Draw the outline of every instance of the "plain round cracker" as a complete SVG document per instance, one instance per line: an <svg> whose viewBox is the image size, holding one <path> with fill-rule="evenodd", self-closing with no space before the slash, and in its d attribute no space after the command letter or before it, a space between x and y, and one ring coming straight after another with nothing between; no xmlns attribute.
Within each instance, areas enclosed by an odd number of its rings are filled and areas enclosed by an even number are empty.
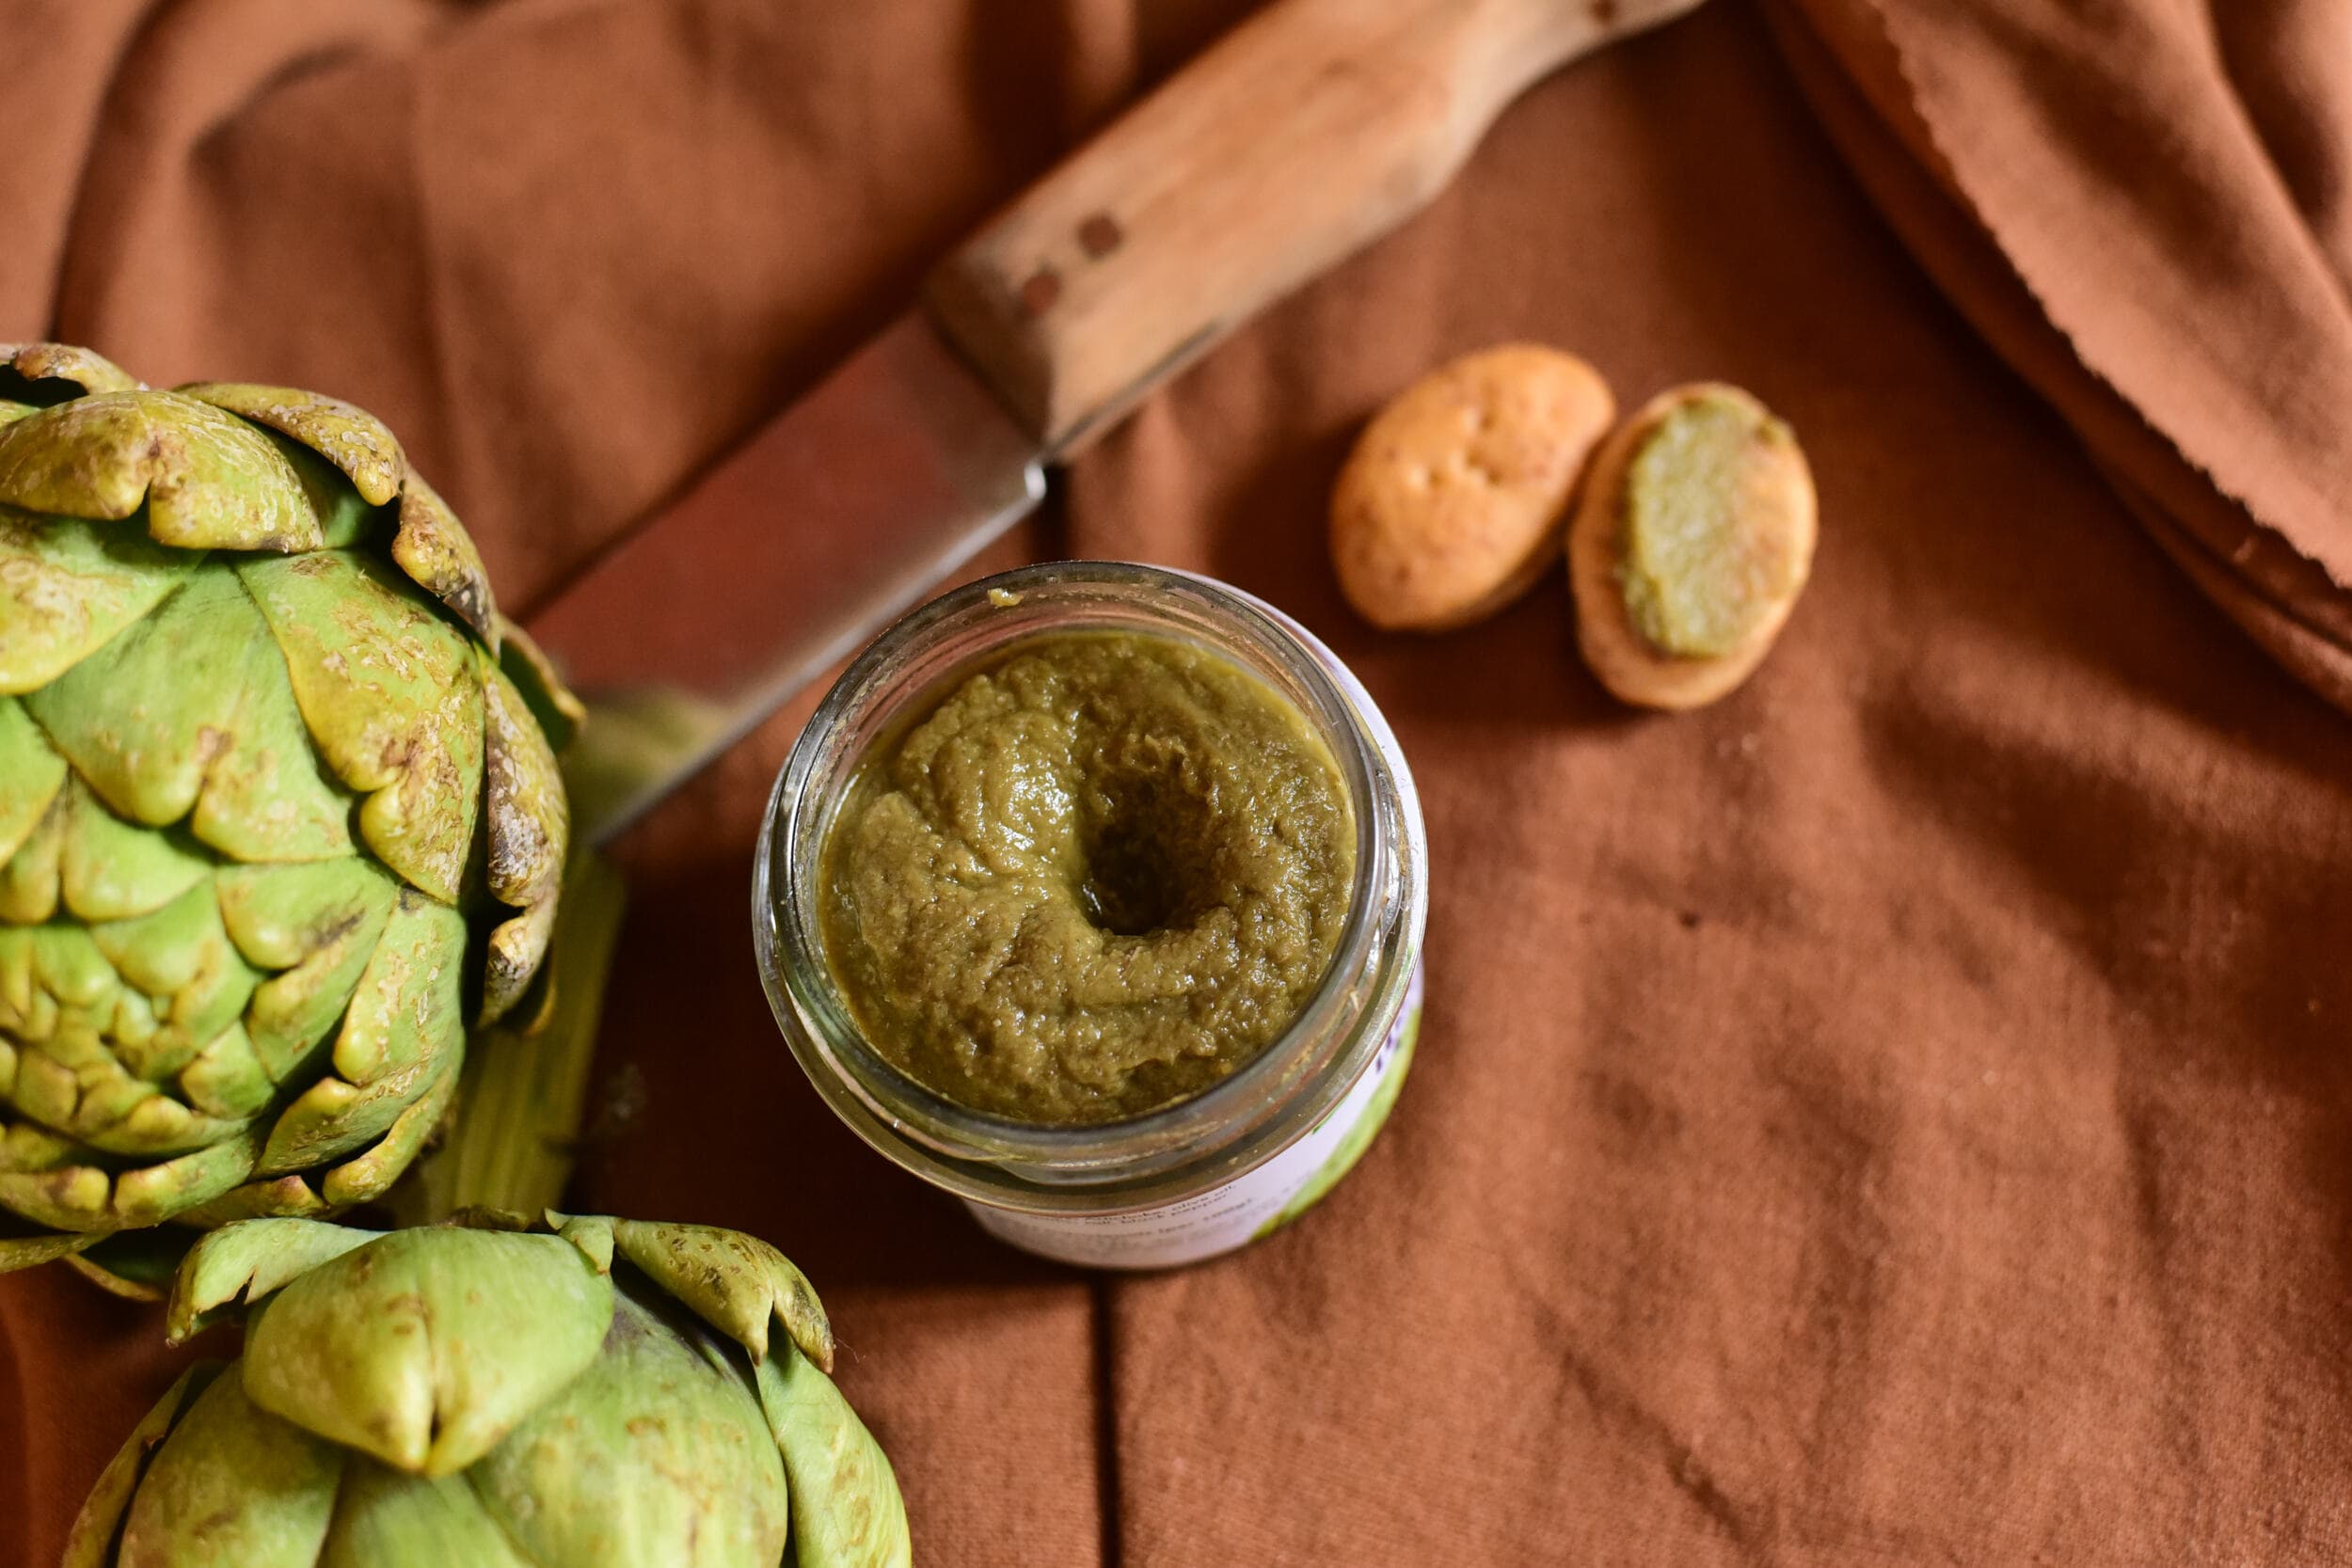
<svg viewBox="0 0 2352 1568"><path fill-rule="evenodd" d="M1462 626L1497 611L1538 580L1553 559L1585 461L1614 417L1614 401L1604 379L1583 359L1537 344L1507 344L1456 358L1406 388L1368 423L1337 480L1330 506L1330 548L1343 592L1362 617L1382 628L1438 631Z"/></svg>

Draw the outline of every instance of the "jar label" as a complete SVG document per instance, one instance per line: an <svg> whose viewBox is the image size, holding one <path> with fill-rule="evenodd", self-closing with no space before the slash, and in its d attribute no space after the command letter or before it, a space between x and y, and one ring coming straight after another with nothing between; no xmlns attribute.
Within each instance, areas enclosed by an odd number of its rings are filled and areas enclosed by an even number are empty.
<svg viewBox="0 0 2352 1568"><path fill-rule="evenodd" d="M1002 1241L1035 1254L1083 1266L1151 1270L1189 1264L1239 1247L1281 1227L1319 1201L1357 1163L1387 1118L1411 1063L1419 1030L1424 985L1418 961L1403 1006L1373 1062L1330 1114L1294 1143L1260 1165L1231 1181L1170 1203L1113 1214L1041 1213L998 1208L964 1200L983 1227Z"/></svg>

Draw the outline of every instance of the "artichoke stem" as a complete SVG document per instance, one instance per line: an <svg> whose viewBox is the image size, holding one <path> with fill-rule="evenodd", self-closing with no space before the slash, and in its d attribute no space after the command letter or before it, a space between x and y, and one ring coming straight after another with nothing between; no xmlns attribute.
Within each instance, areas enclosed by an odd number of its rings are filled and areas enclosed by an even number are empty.
<svg viewBox="0 0 2352 1568"><path fill-rule="evenodd" d="M400 1224L437 1223L464 1209L490 1209L532 1215L559 1206L575 1162L612 954L626 908L625 879L612 863L582 847L566 869L550 960L553 996L546 1008L519 1009L515 1017L479 1032L469 1048L447 1141L424 1159L386 1199Z"/></svg>

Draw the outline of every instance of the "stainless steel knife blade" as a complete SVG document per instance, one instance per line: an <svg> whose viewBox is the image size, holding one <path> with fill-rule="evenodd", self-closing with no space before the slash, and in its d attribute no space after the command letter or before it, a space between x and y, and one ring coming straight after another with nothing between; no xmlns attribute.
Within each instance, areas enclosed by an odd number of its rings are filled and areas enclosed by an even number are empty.
<svg viewBox="0 0 2352 1568"><path fill-rule="evenodd" d="M813 678L848 654L1036 505L1044 488L1041 448L951 351L919 309L900 317L707 475L651 526L629 534L568 584L529 628L591 705L591 718L567 758L577 832L589 842L607 840Z"/></svg>

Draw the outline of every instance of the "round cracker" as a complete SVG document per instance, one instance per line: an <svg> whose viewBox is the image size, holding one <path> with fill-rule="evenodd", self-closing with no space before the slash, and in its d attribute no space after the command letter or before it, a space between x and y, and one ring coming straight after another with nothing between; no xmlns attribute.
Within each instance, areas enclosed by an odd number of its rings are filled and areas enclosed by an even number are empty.
<svg viewBox="0 0 2352 1568"><path fill-rule="evenodd" d="M1330 548L1343 592L1362 617L1382 628L1436 631L1459 627L1498 611L1542 577L1565 530L1570 503L1586 460L1614 417L1613 397L1594 367L1574 356L1534 344L1507 344L1456 358L1407 388L1366 425L1335 485L1330 511Z"/></svg>

